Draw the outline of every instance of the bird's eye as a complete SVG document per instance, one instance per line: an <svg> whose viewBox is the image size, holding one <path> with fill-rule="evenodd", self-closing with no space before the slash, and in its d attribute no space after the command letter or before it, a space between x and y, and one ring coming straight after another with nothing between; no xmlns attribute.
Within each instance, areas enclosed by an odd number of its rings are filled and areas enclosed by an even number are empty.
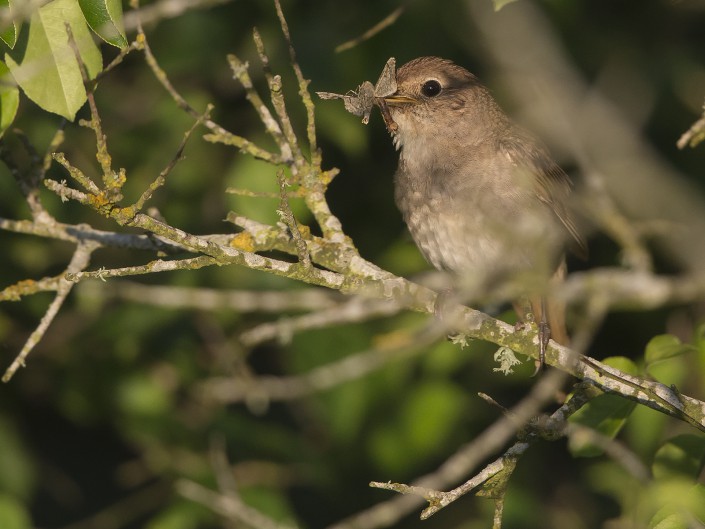
<svg viewBox="0 0 705 529"><path fill-rule="evenodd" d="M432 79L427 81L423 84L421 88L421 92L424 96L429 97L435 97L440 93L442 88L440 82L434 79Z"/></svg>

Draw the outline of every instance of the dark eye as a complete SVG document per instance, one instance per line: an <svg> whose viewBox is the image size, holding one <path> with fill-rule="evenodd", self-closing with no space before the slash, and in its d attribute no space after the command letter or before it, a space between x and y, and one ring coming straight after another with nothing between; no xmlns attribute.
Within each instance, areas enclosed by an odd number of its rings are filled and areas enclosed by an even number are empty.
<svg viewBox="0 0 705 529"><path fill-rule="evenodd" d="M429 97L434 97L438 95L441 91L441 84L436 79L432 79L427 81L423 84L421 88L421 92L424 96Z"/></svg>

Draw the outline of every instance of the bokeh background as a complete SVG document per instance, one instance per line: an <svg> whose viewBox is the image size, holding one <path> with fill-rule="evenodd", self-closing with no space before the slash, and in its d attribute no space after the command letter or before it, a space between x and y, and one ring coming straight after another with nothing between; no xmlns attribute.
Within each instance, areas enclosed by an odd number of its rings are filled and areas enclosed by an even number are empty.
<svg viewBox="0 0 705 529"><path fill-rule="evenodd" d="M243 499L270 516L311 528L327 526L393 495L367 487L370 480L407 482L432 469L493 421L498 412L475 396L479 390L510 406L530 389L529 367L508 378L492 371L492 347L478 343L465 351L445 342L365 378L307 398L266 406L222 405L200 399L197 388L210 377L229 374L245 357L256 374L296 374L367 348L391 332L421 324L422 317L410 314L296 334L289 343L268 343L249 351L238 341L240 333L279 315L161 308L119 299L120 280L80 284L22 370L0 390L0 508L22 527L180 529L225 526L212 512L175 494L173 483L183 477L211 486L215 485L209 454L215 442L225 446ZM676 140L700 115L705 94L705 1L549 0L531 3L545 19L559 49L589 86L606 98L695 195L705 194L705 148L677 150ZM334 47L364 32L402 4L392 1L285 0L283 5L301 66L313 90L343 92L377 76L390 55L400 64L421 55L438 55L455 60L485 81L508 112L521 120L525 112L497 63L470 4L491 4L489 0L408 1L396 23L352 49L337 54ZM272 145L228 67L226 56L230 52L249 62L257 87L265 88L251 36L254 25L261 31L275 72L283 74L291 115L299 132L305 123L274 8L269 1L236 0L159 19L145 27L153 51L175 86L197 110L214 103L213 118L230 131ZM364 257L397 274L414 277L429 269L412 244L393 203L392 181L397 155L378 115L365 127L336 101L317 104L318 133L325 166L341 168L328 193L330 205ZM632 527L611 522L630 501L630 479L604 458L573 459L563 442L538 444L522 459L509 488L504 527ZM127 196L134 199L171 159L191 121L167 95L136 52L100 83L97 99L115 165L127 168ZM230 209L268 223L276 222L276 200L225 194L226 187L276 191L275 169L226 147L205 142L197 133L186 148L186 156L151 202L171 224L197 234L231 232L224 218ZM589 350L599 358L616 354L638 359L650 337L668 331L690 341L702 307L686 306L609 315ZM72 254L68 244L0 231L0 286L60 273ZM280 290L303 288L291 282L234 266L137 278L140 283L221 289ZM0 363L8 366L43 314L52 297L44 293L0 306ZM687 429L647 410L638 409L621 437L647 462L663 438ZM423 523L413 513L397 527L490 527L492 507L489 501L468 497ZM42 153L60 122L24 98L16 124ZM97 176L91 131L69 124L62 149L75 165ZM116 226L77 204L66 203L44 190L42 200L59 220L111 230ZM569 261L572 269L620 265L620 248L597 231L591 236L589 262ZM0 166L0 217L20 219L29 215L8 169ZM95 255L92 269L142 264L155 256L132 251L104 250ZM685 372L673 374L685 393L702 397L705 362L700 354ZM676 273L682 263L654 244L657 270ZM579 164L549 137L544 139L579 182ZM518 0L492 16L502 17L529 1ZM302 223L310 220L300 203L294 205ZM55 165L49 176L66 178ZM117 53L105 46L106 61ZM669 212L652 211L655 219Z"/></svg>

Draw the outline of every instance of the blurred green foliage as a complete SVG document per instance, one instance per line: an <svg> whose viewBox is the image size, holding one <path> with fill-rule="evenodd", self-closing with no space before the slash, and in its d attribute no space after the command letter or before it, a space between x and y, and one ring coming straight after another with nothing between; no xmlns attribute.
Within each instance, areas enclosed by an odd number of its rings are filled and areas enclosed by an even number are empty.
<svg viewBox="0 0 705 529"><path fill-rule="evenodd" d="M0 389L0 528L121 527L172 529L223 527L214 513L173 493L173 484L182 477L216 487L209 453L216 438L224 441L243 500L277 520L294 521L302 527L323 527L391 496L367 488L369 480L409 481L435 467L494 420L499 413L475 396L481 390L508 407L531 388L530 365L507 377L492 371L491 346L475 343L465 350L444 341L364 378L293 402L222 406L202 399L198 389L210 377L233 374L245 356L255 374L296 375L371 347L392 333L423 326L420 316L405 314L372 322L297 333L289 343L269 343L247 352L237 339L241 332L277 316L226 311L172 310L103 297L100 289L76 289L23 370ZM606 456L573 460L564 443L539 443L521 460L509 486L504 528L682 527L684 511L702 520L702 437L683 424L645 408L607 398L606 408L581 412L633 450L654 472L657 482L641 484ZM539 3L577 68L628 114L638 116L652 145L703 189L703 150L676 152L675 140L698 117L705 92L705 3L695 0L640 3L604 0L547 1ZM290 0L283 3L300 62L313 90L344 91L376 76L390 55L401 63L420 55L446 55L481 75L507 107L512 109L461 0L412 1L396 24L351 50L336 56L335 46L362 33L399 5L391 1ZM240 0L210 8L193 10L145 27L153 50L174 85L196 109L215 103L214 119L228 129L266 145L268 140L224 59L230 51L249 61L256 85L265 86L251 39L252 26L260 28L275 70L283 76L291 113L299 132L304 122L272 2ZM366 128L332 101L317 104L318 132L326 166L342 169L327 194L332 208L364 256L395 273L412 276L428 269L405 233L393 203L391 179L397 156L377 115ZM96 96L114 165L128 169L127 200L134 200L172 158L191 121L164 92L136 52L101 81ZM223 220L230 209L264 222L277 222L276 200L225 194L226 187L276 192L275 169L194 136L181 161L151 202L171 224L198 234L232 231ZM620 314L609 317L590 350L597 355L630 357L620 361L701 399L705 385L705 331L691 323L702 317L701 307L677 307L641 314ZM2 286L61 272L72 252L68 244L0 231ZM273 276L231 267L141 277L144 283L229 289L282 290L301 287ZM52 297L40 295L0 305L0 361L8 366L42 316ZM467 497L422 524L414 513L398 527L491 527L491 503ZM15 123L42 153L61 121L23 98ZM69 123L62 149L74 164L93 176L98 173L91 132ZM115 230L113 223L42 190L43 203L61 221ZM0 218L27 219L28 210L8 169L0 166ZM136 265L155 256L105 249L94 258L91 268ZM618 262L615 246L597 236L592 243L590 267ZM94 516L115 505L110 526ZM292 203L300 222L310 222L300 203ZM668 256L657 255L663 271L672 271ZM18 139L10 134L4 144L19 150ZM64 172L54 165L49 176L63 180ZM105 63L118 51L103 45Z"/></svg>

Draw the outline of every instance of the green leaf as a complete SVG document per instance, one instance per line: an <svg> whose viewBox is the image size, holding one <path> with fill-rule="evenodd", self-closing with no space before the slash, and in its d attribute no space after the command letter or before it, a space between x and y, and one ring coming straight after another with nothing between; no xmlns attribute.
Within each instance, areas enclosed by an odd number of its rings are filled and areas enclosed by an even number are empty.
<svg viewBox="0 0 705 529"><path fill-rule="evenodd" d="M661 506L653 516L648 525L649 529L687 529L693 527L701 527L705 514L705 488L699 484L691 485L681 479L671 479L664 482L656 482L651 492L649 502L650 506Z"/></svg>
<svg viewBox="0 0 705 529"><path fill-rule="evenodd" d="M26 507L13 497L9 495L0 495L0 526L4 529L31 529L32 525L30 517Z"/></svg>
<svg viewBox="0 0 705 529"><path fill-rule="evenodd" d="M688 524L681 513L673 513L671 509L665 508L661 511L659 511L649 525L649 529L688 529Z"/></svg>
<svg viewBox="0 0 705 529"><path fill-rule="evenodd" d="M22 32L15 48L6 54L6 61L13 76L28 97L45 110L58 114L70 120L74 119L76 113L86 101L86 94L82 78L74 52L69 44L66 29L66 23L70 26L82 60L87 70L89 78L94 78L102 68L102 58L100 52L95 44L76 0L53 0L36 11L31 17L28 30Z"/></svg>
<svg viewBox="0 0 705 529"><path fill-rule="evenodd" d="M694 346L702 353L705 353L705 323L701 323L696 329L694 333L693 342Z"/></svg>
<svg viewBox="0 0 705 529"><path fill-rule="evenodd" d="M81 9L91 29L105 41L110 44L119 48L125 48L128 44L125 34L122 15L122 5L120 0L78 0Z"/></svg>
<svg viewBox="0 0 705 529"><path fill-rule="evenodd" d="M622 356L614 356L612 357L605 358L602 362L607 365L630 375L636 376L640 373L635 363L630 359L626 357Z"/></svg>
<svg viewBox="0 0 705 529"><path fill-rule="evenodd" d="M0 62L0 138L13 122L19 105L19 90L16 86L5 63Z"/></svg>
<svg viewBox="0 0 705 529"><path fill-rule="evenodd" d="M603 394L594 398L570 417L569 422L583 425L597 431L609 438L614 439L637 404L615 395ZM577 435L570 438L569 443L569 448L575 457L595 457L603 454L603 450Z"/></svg>
<svg viewBox="0 0 705 529"><path fill-rule="evenodd" d="M19 22L13 19L10 24L0 32L0 39L11 48L15 46L21 27ZM0 10L9 9L12 15L13 10L13 4L15 0L12 1L8 0L0 0Z"/></svg>
<svg viewBox="0 0 705 529"><path fill-rule="evenodd" d="M684 434L671 439L660 448L655 455L652 469L655 478L674 477L686 477L695 481L705 465L705 437L700 435Z"/></svg>
<svg viewBox="0 0 705 529"><path fill-rule="evenodd" d="M645 354L645 359L648 364L664 360L690 352L695 351L695 347L689 344L684 344L676 336L665 334L656 336L650 340L646 347Z"/></svg>
<svg viewBox="0 0 705 529"><path fill-rule="evenodd" d="M500 11L503 7L516 1L517 0L493 0L495 12Z"/></svg>

